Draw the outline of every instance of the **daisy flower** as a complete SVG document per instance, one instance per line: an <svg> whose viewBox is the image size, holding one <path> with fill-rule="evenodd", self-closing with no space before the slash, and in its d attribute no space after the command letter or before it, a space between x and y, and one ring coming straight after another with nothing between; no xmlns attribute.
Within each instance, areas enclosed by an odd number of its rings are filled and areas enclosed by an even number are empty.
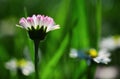
<svg viewBox="0 0 120 79"><path fill-rule="evenodd" d="M100 43L100 48L102 49L113 50L119 47L120 47L120 37L118 36L110 36L112 37L103 38Z"/></svg>
<svg viewBox="0 0 120 79"><path fill-rule="evenodd" d="M84 49L84 51L80 50L79 50L72 48L70 51L69 55L72 59L73 58L85 59L89 65L91 63L91 59L92 60L97 63L109 64L108 63L112 60L109 58L111 54L106 50L104 49L102 49L97 52L97 50L92 48L88 50L85 51Z"/></svg>
<svg viewBox="0 0 120 79"><path fill-rule="evenodd" d="M44 39L45 36L47 32L57 29L61 28L58 26L60 25L56 25L53 19L53 18L47 16L41 15L34 15L31 17L24 18L24 17L20 19L19 24L20 25L16 25L28 31L29 35L31 39L42 39L40 40Z"/></svg>
<svg viewBox="0 0 120 79"><path fill-rule="evenodd" d="M34 71L34 66L32 62L24 59L19 60L15 59L13 59L9 60L9 61L5 63L5 68L11 71L11 72L14 71L15 72L19 69L20 69L23 75L27 76L34 72L35 70Z"/></svg>

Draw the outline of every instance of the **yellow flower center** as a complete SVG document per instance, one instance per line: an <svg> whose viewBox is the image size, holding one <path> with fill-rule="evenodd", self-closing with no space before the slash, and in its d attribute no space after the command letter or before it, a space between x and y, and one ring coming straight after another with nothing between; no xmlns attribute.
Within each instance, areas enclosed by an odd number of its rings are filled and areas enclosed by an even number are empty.
<svg viewBox="0 0 120 79"><path fill-rule="evenodd" d="M114 37L115 44L118 44L120 37L118 36L114 36L113 39Z"/></svg>
<svg viewBox="0 0 120 79"><path fill-rule="evenodd" d="M27 61L23 59L20 60L19 59L17 63L18 67L24 67L27 63Z"/></svg>
<svg viewBox="0 0 120 79"><path fill-rule="evenodd" d="M89 55L93 58L97 57L97 55L98 55L96 50L94 49L90 49L89 51Z"/></svg>

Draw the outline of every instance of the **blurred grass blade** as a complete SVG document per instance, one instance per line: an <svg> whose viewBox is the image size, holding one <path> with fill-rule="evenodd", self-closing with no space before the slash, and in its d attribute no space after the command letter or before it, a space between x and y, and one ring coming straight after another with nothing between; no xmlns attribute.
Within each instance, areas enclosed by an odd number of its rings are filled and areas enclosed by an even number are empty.
<svg viewBox="0 0 120 79"><path fill-rule="evenodd" d="M27 9L28 8L24 7L24 14L27 19L28 14L27 16Z"/></svg>
<svg viewBox="0 0 120 79"><path fill-rule="evenodd" d="M74 48L78 48L79 50L79 42L80 44L79 35L79 31L78 33L77 28L74 28L72 31L72 37L71 46Z"/></svg>
<svg viewBox="0 0 120 79"><path fill-rule="evenodd" d="M77 30L79 34L80 46L80 48L85 48L89 47L89 38L88 33L89 27L88 29L87 22L86 11L85 4L85 0L76 0L76 5L75 3L77 10L76 14L77 12L78 22L77 28L79 28Z"/></svg>
<svg viewBox="0 0 120 79"><path fill-rule="evenodd" d="M67 17L68 11L69 13L70 5L71 0L61 0L61 4L60 2L59 7L56 11L56 13L55 18L54 18L56 23L60 25L60 29L59 30L54 32L55 33L51 33L51 38L57 39L55 40L60 40L63 33L63 31L64 31L66 26L65 25ZM53 36L54 37L52 37L52 36Z"/></svg>
<svg viewBox="0 0 120 79"><path fill-rule="evenodd" d="M28 47L30 52L29 52L31 60L34 61L34 52L33 41L31 39L27 39L28 43L27 41Z"/></svg>
<svg viewBox="0 0 120 79"><path fill-rule="evenodd" d="M83 79L84 76L88 74L85 73L88 66L87 65L85 61L83 60L79 62L78 61L78 65L74 73L74 75L73 79L80 79L78 78Z"/></svg>
<svg viewBox="0 0 120 79"><path fill-rule="evenodd" d="M98 50L98 44L100 39L101 33L101 25L102 21L101 23L102 15L102 0L97 0L96 9L96 47Z"/></svg>
<svg viewBox="0 0 120 79"><path fill-rule="evenodd" d="M97 51L98 49L98 45L100 40L101 32L101 25L102 11L102 0L97 0L96 7L96 33L95 37L96 37L95 44ZM88 77L91 79L93 79L95 74L96 66L97 65L93 64L89 67L89 72L87 73L91 76Z"/></svg>
<svg viewBox="0 0 120 79"><path fill-rule="evenodd" d="M56 12L57 13L55 18L56 22L60 24L62 27L65 23L66 18L70 5L70 1L72 0L62 0L59 8Z"/></svg>
<svg viewBox="0 0 120 79"><path fill-rule="evenodd" d="M89 29L87 23L88 25L87 21L88 17L87 19L86 15L87 17L86 12L85 0L75 0L75 2L74 7L75 5L74 10L75 11L74 16L77 16L78 22L73 32L74 36L75 35L73 39L73 44L75 40L77 43L78 41L78 45L76 42L77 45L77 48L80 49L85 49L89 48L89 37L88 33ZM78 79L80 77L82 79L84 78L82 77L86 77L82 75L86 75L86 72L85 72L87 68L87 65L85 61L80 61L78 66L75 67L77 67L74 73L74 75L73 79ZM77 39L79 40L76 40Z"/></svg>
<svg viewBox="0 0 120 79"><path fill-rule="evenodd" d="M95 35L96 39L95 42L96 40L95 44L97 45L95 45L97 50L98 50L98 45L100 40L101 32L101 26L102 12L102 0L97 0L96 7L96 37ZM88 74L90 75L89 78L92 79L94 78L96 67L97 66L93 64L89 67L90 71Z"/></svg>
<svg viewBox="0 0 120 79"><path fill-rule="evenodd" d="M53 70L52 70L56 65L59 61L59 60L63 54L65 49L66 49L67 45L68 45L68 41L69 37L70 36L66 35L59 48L55 54L49 62L47 66L43 68L46 70L44 70L42 75L42 79L47 79L48 75L51 73L52 73Z"/></svg>
<svg viewBox="0 0 120 79"><path fill-rule="evenodd" d="M60 2L58 5L58 7L56 11L55 10L55 15L53 15L56 23L60 25L60 29L50 33L49 40L47 41L46 48L50 50L48 51L51 52L57 50L53 48L53 51L51 48L51 44L55 47L57 47L59 42L63 40L63 38L61 38L63 34L64 31L66 31L66 27L68 26L65 26L68 12L69 12L70 6L70 1L72 0L62 0L58 1ZM52 53L47 53L50 54Z"/></svg>

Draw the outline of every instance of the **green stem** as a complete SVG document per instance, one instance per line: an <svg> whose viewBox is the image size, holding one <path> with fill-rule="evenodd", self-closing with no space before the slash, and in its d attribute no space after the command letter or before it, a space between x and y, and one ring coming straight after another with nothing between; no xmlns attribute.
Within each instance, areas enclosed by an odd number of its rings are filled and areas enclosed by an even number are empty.
<svg viewBox="0 0 120 79"><path fill-rule="evenodd" d="M97 0L96 7L96 41L95 46L98 51L99 46L98 48L99 44L99 43L101 35L101 31L102 17L102 0ZM97 65L96 67L96 63L95 65L92 61L90 67L88 67L88 79L94 79L95 72Z"/></svg>
<svg viewBox="0 0 120 79"><path fill-rule="evenodd" d="M88 79L94 79L95 76L96 66L97 68L96 63L95 65L92 61L90 66L88 66L87 73L88 71L87 78Z"/></svg>
<svg viewBox="0 0 120 79"><path fill-rule="evenodd" d="M85 0L76 0L76 5L75 5L77 9L77 10L76 14L79 16L76 16L80 19L78 19L79 21L77 27L77 31L79 34L80 35L76 37L80 40L79 44L78 42L79 48L84 49L88 48L89 46L89 42L88 29L87 21L86 12L86 7Z"/></svg>
<svg viewBox="0 0 120 79"><path fill-rule="evenodd" d="M101 35L101 28L102 24L101 26L102 22L102 0L97 0L96 7L96 36L95 34L96 39L95 42L96 40L95 45L95 47L98 51L99 46L98 48L99 44L99 43ZM95 72L97 65L96 67L96 63L95 65L92 61L91 64L88 68L88 79L94 79Z"/></svg>
<svg viewBox="0 0 120 79"><path fill-rule="evenodd" d="M34 40L35 52L35 61L34 59L35 67L35 79L39 79L39 70L38 63L39 59L38 50L40 40Z"/></svg>
<svg viewBox="0 0 120 79"><path fill-rule="evenodd" d="M98 44L100 39L101 33L101 29L102 17L102 0L97 0L96 9L96 36L97 40L96 38L97 44L96 42L96 47L98 50Z"/></svg>

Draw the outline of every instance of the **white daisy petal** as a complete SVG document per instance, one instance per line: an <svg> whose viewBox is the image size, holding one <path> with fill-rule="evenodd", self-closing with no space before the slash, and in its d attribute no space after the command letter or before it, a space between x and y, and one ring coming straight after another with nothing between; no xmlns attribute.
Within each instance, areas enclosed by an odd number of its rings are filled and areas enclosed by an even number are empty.
<svg viewBox="0 0 120 79"><path fill-rule="evenodd" d="M34 28L36 29L38 25L38 21L36 15L33 15L32 18L34 22Z"/></svg>
<svg viewBox="0 0 120 79"><path fill-rule="evenodd" d="M41 29L42 26L43 16L39 15L37 15L38 24Z"/></svg>
<svg viewBox="0 0 120 79"><path fill-rule="evenodd" d="M58 29L60 28L59 25L54 25L56 26L50 26L46 29L46 33L47 32Z"/></svg>
<svg viewBox="0 0 120 79"><path fill-rule="evenodd" d="M27 30L29 26L30 26L25 18L21 18L19 24L20 22L20 26L21 26Z"/></svg>
<svg viewBox="0 0 120 79"><path fill-rule="evenodd" d="M94 60L94 61L98 63L102 63L106 64L112 60L109 58L111 54L106 50L102 49L103 50L100 50L97 57L92 59Z"/></svg>

